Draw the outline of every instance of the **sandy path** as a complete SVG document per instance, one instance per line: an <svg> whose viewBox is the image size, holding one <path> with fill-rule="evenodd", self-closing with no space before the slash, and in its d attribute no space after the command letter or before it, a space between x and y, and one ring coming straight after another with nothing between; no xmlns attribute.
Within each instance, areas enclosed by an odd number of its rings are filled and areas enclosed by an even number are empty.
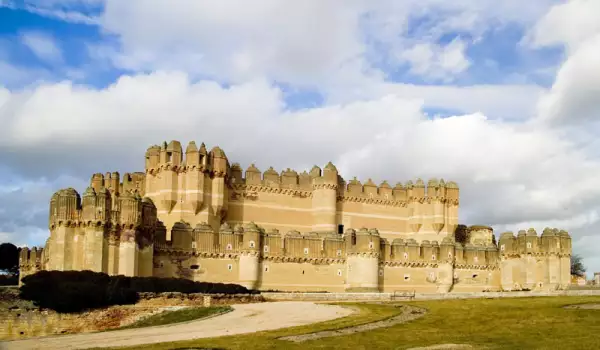
<svg viewBox="0 0 600 350"><path fill-rule="evenodd" d="M5 350L20 349L82 349L96 347L128 346L203 338L256 332L303 325L330 320L348 315L354 312L350 309L332 305L318 304L307 302L270 302L265 303L234 305L234 311L209 319L171 325L96 333L56 336L6 342L0 342L0 349Z"/></svg>

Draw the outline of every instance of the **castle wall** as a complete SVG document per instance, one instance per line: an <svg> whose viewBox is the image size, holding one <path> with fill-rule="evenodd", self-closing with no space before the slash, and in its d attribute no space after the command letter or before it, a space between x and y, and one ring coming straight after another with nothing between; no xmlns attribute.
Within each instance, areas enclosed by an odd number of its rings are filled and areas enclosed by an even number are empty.
<svg viewBox="0 0 600 350"><path fill-rule="evenodd" d="M415 291L420 293L475 292L487 290L555 289L569 286L571 243L569 235L563 231L546 229L540 237L533 230L502 234L497 244L491 227L476 225L457 233L458 221L459 189L455 183L432 179L426 183L419 179L392 187L385 181L378 185L372 181L344 180L332 163L301 173L288 169L279 173L272 168L262 172L252 164L244 173L238 164L230 165L225 153L216 146L208 152L203 144L198 148L193 141L183 150L178 141L150 147L146 152L145 173L128 173L121 177L117 172L93 175L89 186L81 197L73 188L58 191L51 197L49 218L50 236L43 251L32 250L21 257L23 276L40 269L63 270L88 270L133 276L181 277L198 281L236 283L251 288L294 291Z"/></svg>
<svg viewBox="0 0 600 350"><path fill-rule="evenodd" d="M286 232L293 229L307 232L312 230L313 211L311 198L302 197L289 193L267 192L267 188L258 188L262 191L255 197L245 198L236 194L235 199L230 200L226 220L231 225L253 222L267 230L275 229Z"/></svg>

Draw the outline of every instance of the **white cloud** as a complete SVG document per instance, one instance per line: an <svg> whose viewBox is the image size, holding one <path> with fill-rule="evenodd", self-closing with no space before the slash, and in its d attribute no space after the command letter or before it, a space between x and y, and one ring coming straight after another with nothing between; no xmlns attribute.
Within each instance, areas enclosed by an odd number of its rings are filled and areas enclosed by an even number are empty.
<svg viewBox="0 0 600 350"><path fill-rule="evenodd" d="M447 82L452 81L458 74L463 72L470 66L470 62L465 53L466 46L465 42L459 39L456 39L445 45L427 43L420 43L400 53L398 58L402 61L406 61L411 65L410 72L413 74L422 76L427 79L440 80Z"/></svg>
<svg viewBox="0 0 600 350"><path fill-rule="evenodd" d="M150 6L144 1L120 1L108 0L101 20L102 28L118 36L121 46L114 49L113 62L120 67L148 71L159 69L180 70L225 81L241 82L263 77L280 82L307 86L330 92L327 88L347 80L348 75L367 78L384 77L374 66L375 62L388 60L400 55L416 56L416 51L431 50L434 54L430 65L447 74L465 71L468 59L463 55L465 42L458 40L447 46L440 47L439 40L449 33L463 32L477 38L485 32L510 23L525 26L534 21L554 0L543 0L525 3L514 0L497 1L463 0L449 2L437 0L377 1L358 0L325 2L312 0L284 4L274 0L257 0L249 8L243 1L197 2L182 1L154 2ZM420 18L423 22L409 33L407 24ZM395 57L386 57L385 51L389 52ZM374 52L374 43L378 49Z"/></svg>
<svg viewBox="0 0 600 350"><path fill-rule="evenodd" d="M600 31L600 2L593 0L571 0L567 2L560 4L554 6L539 20L531 31L526 37L526 41L535 47L563 45L571 52L575 50L589 38Z"/></svg>
<svg viewBox="0 0 600 350"><path fill-rule="evenodd" d="M526 40L536 47L562 45L566 48L567 58L558 71L555 81L551 89L538 103L538 116L540 121L555 124L574 124L600 120L600 106L597 101L600 91L600 2L592 0L573 0L567 3L555 6L543 16L528 35Z"/></svg>
<svg viewBox="0 0 600 350"><path fill-rule="evenodd" d="M30 49L40 60L55 64L60 64L63 60L62 51L54 38L47 34L40 32L25 32L21 34L21 42Z"/></svg>
<svg viewBox="0 0 600 350"><path fill-rule="evenodd" d="M338 164L345 177L357 176L392 181L436 177L456 180L461 184L463 204L462 220L498 225L534 221L573 220L590 208L598 206L597 199L600 194L595 176L600 170L600 162L553 129L535 129L528 124L490 120L480 113L449 118L429 120L421 113L421 101L403 99L393 94L381 98L297 111L286 111L280 90L263 81L254 81L225 88L210 82L191 83L185 73L164 73L126 76L110 87L100 90L65 83L41 86L31 91L11 94L0 117L4 126L0 135L1 156L5 165L31 176L66 173L87 179L92 172L141 170L143 166L143 153L148 145L171 139L205 141L209 147L218 144L224 148L231 160L240 162L245 166L254 161L264 170L271 164L280 169L288 167L307 170L314 164L324 165L330 159ZM277 152L265 151L277 147Z"/></svg>

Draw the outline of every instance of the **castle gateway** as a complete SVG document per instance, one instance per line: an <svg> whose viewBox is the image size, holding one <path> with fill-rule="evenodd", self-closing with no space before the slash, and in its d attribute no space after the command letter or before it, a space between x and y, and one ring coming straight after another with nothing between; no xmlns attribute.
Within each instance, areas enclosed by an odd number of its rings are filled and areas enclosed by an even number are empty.
<svg viewBox="0 0 600 350"><path fill-rule="evenodd" d="M217 147L209 151L191 141L184 152L179 141L150 147L145 154L145 173L93 175L89 186L81 197L72 187L58 191L51 197L49 219L50 236L44 248L22 249L20 259L21 277L39 270L91 270L112 275L174 277L211 282L236 283L253 289L291 291L369 291L466 292L508 290L550 290L566 288L570 281L571 239L567 232L547 228L539 237L534 230L502 233L497 243L490 227L472 226L458 235L459 188L456 183L435 180L398 183L393 187L385 181L380 184L343 179L332 163L300 173L289 169L279 173L272 168L262 172L252 164L244 172L238 164L230 164L223 150Z"/></svg>

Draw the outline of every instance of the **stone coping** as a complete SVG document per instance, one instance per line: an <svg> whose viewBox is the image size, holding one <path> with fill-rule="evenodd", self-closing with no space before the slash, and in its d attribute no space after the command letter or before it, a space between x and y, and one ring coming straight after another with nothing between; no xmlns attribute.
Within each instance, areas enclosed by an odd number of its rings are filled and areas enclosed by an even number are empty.
<svg viewBox="0 0 600 350"><path fill-rule="evenodd" d="M472 292L440 293L407 293L403 291L399 293L393 293L389 292L381 293L312 293L292 292L288 293L282 292L268 292L260 294L269 300L289 300L342 301L346 300L353 301L378 301L387 300L391 301L398 300L436 300L459 299L482 298L532 297L555 296L600 296L600 290L564 290L562 291L526 291L504 292Z"/></svg>

